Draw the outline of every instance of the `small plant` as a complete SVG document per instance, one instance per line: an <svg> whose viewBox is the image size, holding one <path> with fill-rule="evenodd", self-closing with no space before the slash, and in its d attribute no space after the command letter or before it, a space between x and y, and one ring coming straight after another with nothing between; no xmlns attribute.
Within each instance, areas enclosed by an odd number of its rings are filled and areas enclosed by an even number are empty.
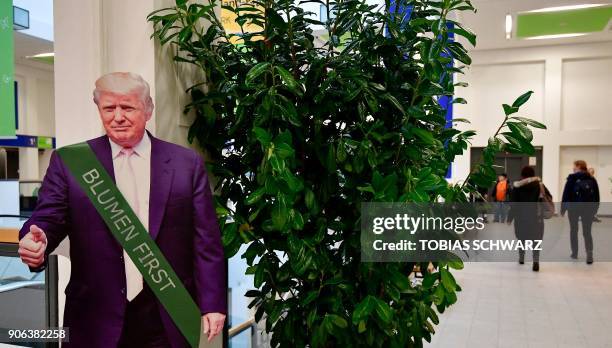
<svg viewBox="0 0 612 348"><path fill-rule="evenodd" d="M176 0L176 6L155 11L148 18L154 25L154 38L175 48L175 61L195 65L206 78L186 91L192 97L184 112L195 111L196 118L189 132L189 141L196 140L210 154L209 170L217 179L217 208L227 257L233 256L243 244L249 245L242 257L249 263L248 273L254 275L254 289L247 293L256 309L256 321L264 318L274 346L351 347L392 347L421 346L423 338L429 342L440 313L457 301L458 286L450 270L463 267L461 263L434 262L435 271L427 272L428 263L364 263L360 261L360 204L367 201L400 202L464 201L479 186L489 186L496 180L492 161L498 151L533 153L531 127L544 128L542 124L529 119L513 116L531 95L530 91L504 107L505 117L485 148L482 161L462 184L450 185L444 177L454 158L465 151L474 132L457 130L445 117L446 111L437 100L442 96L453 96L462 83L454 83L452 77L472 61L461 43L448 39L451 32L475 45L475 35L448 17L450 12L475 11L470 1L458 0L385 2L381 7L357 0L329 1L305 1L325 5L329 20L320 23L295 0L255 1L223 9L235 13L242 28L259 28L251 32L226 33L216 12L218 2L200 3ZM317 46L311 25L321 25L326 31L326 42ZM425 275L422 284L414 285L409 278L417 265ZM467 103L464 99L454 98L451 103Z"/></svg>

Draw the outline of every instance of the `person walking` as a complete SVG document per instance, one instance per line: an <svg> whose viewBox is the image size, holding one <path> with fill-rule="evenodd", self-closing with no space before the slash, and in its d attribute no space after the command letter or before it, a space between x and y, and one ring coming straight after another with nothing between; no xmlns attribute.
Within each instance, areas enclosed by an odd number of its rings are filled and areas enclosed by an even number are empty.
<svg viewBox="0 0 612 348"><path fill-rule="evenodd" d="M535 176L535 172L534 168L530 166L526 166L521 171L521 180L513 182L513 188L510 194L510 208L508 212L507 222L509 226L513 221L516 238L523 242L530 240L542 240L544 231L544 218L542 210L533 208L539 206L538 202L540 202L542 193L549 195L548 191L542 183L540 178ZM533 250L533 262L532 271L539 271L539 250ZM525 250L519 250L519 263L524 265L525 254Z"/></svg>
<svg viewBox="0 0 612 348"><path fill-rule="evenodd" d="M574 162L573 173L568 176L566 182L563 192L561 208L562 217L567 211L570 227L571 259L577 259L578 255L578 222L581 221L583 234L585 242L586 258L586 264L593 264L593 241L591 231L593 221L599 207L600 195L597 181L593 176L588 173L586 161L578 160Z"/></svg>
<svg viewBox="0 0 612 348"><path fill-rule="evenodd" d="M495 203L495 209L494 218L493 222L499 222L504 223L506 219L507 213L507 205L506 203L509 197L510 190L510 186L507 179L507 175L508 174L504 173L499 175L496 183L493 188L491 195Z"/></svg>

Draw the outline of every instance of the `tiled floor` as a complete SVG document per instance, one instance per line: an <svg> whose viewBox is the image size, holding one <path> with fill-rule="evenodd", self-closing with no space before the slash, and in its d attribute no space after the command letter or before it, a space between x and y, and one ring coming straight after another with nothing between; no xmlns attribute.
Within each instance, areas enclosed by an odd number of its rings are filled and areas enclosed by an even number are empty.
<svg viewBox="0 0 612 348"><path fill-rule="evenodd" d="M531 347L543 348L554 347L612 347L612 263L596 263L589 266L583 260L574 262L541 263L540 272L532 272L530 261L521 266L517 263L466 263L465 269L453 273L464 290L459 293L458 302L442 315L431 344L425 345L430 348Z"/></svg>

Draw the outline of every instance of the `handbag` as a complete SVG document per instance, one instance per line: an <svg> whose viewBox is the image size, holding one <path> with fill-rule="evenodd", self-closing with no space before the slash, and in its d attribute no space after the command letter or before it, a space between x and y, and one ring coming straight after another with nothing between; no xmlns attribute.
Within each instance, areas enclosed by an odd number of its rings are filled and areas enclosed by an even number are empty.
<svg viewBox="0 0 612 348"><path fill-rule="evenodd" d="M552 218L555 214L555 207L551 196L546 194L546 191L544 186L542 182L540 182L540 202L542 202L542 215L544 219L548 219Z"/></svg>

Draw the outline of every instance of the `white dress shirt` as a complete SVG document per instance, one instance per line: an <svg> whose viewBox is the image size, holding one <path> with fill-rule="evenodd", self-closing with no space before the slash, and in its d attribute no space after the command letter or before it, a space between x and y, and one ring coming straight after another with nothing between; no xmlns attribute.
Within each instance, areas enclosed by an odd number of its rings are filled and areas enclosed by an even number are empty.
<svg viewBox="0 0 612 348"><path fill-rule="evenodd" d="M130 154L122 153L123 148L109 139L111 148L116 186L125 198L132 209L147 231L149 224L149 205L151 164L151 142L149 136L145 133L141 141L130 150ZM124 249L123 253L126 278L126 297L130 302L143 289L143 280L142 276L127 254Z"/></svg>
<svg viewBox="0 0 612 348"><path fill-rule="evenodd" d="M130 158L136 177L136 190L138 198L140 210L134 211L148 232L149 214L150 179L151 173L151 141L146 131L141 141L133 147L134 153ZM120 154L122 147L109 139L111 147L115 179L117 187L124 194L127 185L132 185L132 181L127 176L126 168L121 168L121 162Z"/></svg>

